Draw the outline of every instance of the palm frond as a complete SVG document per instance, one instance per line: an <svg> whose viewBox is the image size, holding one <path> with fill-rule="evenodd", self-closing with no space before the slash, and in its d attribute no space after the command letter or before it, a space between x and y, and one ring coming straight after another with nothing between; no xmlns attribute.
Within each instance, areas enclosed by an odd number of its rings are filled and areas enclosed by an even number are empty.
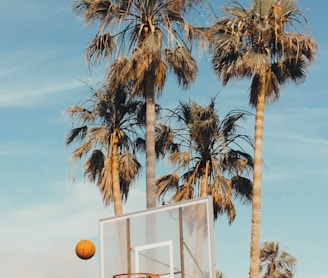
<svg viewBox="0 0 328 278"><path fill-rule="evenodd" d="M306 63L304 59L300 57L296 58L290 59L287 60L284 60L284 66L286 69L286 76L288 76L293 82L298 83L302 82L305 80L306 74Z"/></svg>
<svg viewBox="0 0 328 278"><path fill-rule="evenodd" d="M236 213L235 207L232 201L232 192L231 181L219 175L218 175L214 177L213 183L209 184L209 193L213 198L214 211L214 215L215 219L220 215L224 213L226 213L230 224L232 223L235 217Z"/></svg>
<svg viewBox="0 0 328 278"><path fill-rule="evenodd" d="M81 126L83 127L74 128L69 131L66 137L65 144L67 145L71 144L74 140L82 141L85 137L87 134L88 130L87 126Z"/></svg>
<svg viewBox="0 0 328 278"><path fill-rule="evenodd" d="M248 12L246 10L241 4L236 1L231 1L232 5L227 6L223 6L223 9L226 14L230 16L233 16L241 18L246 17L248 16Z"/></svg>
<svg viewBox="0 0 328 278"><path fill-rule="evenodd" d="M144 138L138 137L136 140L136 146L137 150L144 152L146 151L146 140Z"/></svg>
<svg viewBox="0 0 328 278"><path fill-rule="evenodd" d="M280 93L279 82L276 75L270 70L268 70L266 74L266 82L265 86L266 98L266 103L269 104L274 102L278 100L280 96Z"/></svg>
<svg viewBox="0 0 328 278"><path fill-rule="evenodd" d="M196 62L189 51L185 47L179 46L173 49L166 49L165 53L165 57L170 69L172 69L177 77L178 83L180 85L185 89L189 88L190 84L194 81L198 72L198 67Z"/></svg>
<svg viewBox="0 0 328 278"><path fill-rule="evenodd" d="M253 196L253 185L252 181L244 177L240 176L233 176L231 180L235 198L238 198L244 204L249 204L252 202Z"/></svg>
<svg viewBox="0 0 328 278"><path fill-rule="evenodd" d="M257 73L259 68L265 68L268 64L270 60L270 57L266 51L263 51L262 53L261 49L253 49L251 48L250 50L244 53L243 59L244 67L247 68L254 73Z"/></svg>
<svg viewBox="0 0 328 278"><path fill-rule="evenodd" d="M122 198L126 201L127 199L131 184L134 182L138 174L141 167L141 165L136 158L136 157L127 152L123 153L125 154L120 155L119 165L120 165L119 169L120 173L120 186Z"/></svg>
<svg viewBox="0 0 328 278"><path fill-rule="evenodd" d="M191 200L195 195L195 189L194 185L196 185L192 182L189 181L192 180L191 176L189 174L189 180L187 178L184 182L183 185L179 186L177 192L173 195L172 199L176 202L179 202L183 200Z"/></svg>
<svg viewBox="0 0 328 278"><path fill-rule="evenodd" d="M82 124L86 123L91 122L95 119L95 115L94 111L91 111L83 107L79 106L73 106L71 107L67 108L65 112L71 116L73 122L78 117Z"/></svg>
<svg viewBox="0 0 328 278"><path fill-rule="evenodd" d="M272 6L275 4L276 0L268 0L264 1L260 0L252 0L252 8L254 11L254 13L262 19L268 18L270 14Z"/></svg>
<svg viewBox="0 0 328 278"><path fill-rule="evenodd" d="M193 26L189 24L185 23L186 37L187 39L191 41L195 41L196 43L202 47L202 49L206 48L206 47L210 38L210 34L208 33L212 30L208 27L200 26Z"/></svg>
<svg viewBox="0 0 328 278"><path fill-rule="evenodd" d="M127 79L122 75L122 71L123 71L127 63L127 59L124 57L118 57L112 64L109 71L106 76L106 78L108 81L108 87L109 91L114 92L119 88L128 83L128 79Z"/></svg>
<svg viewBox="0 0 328 278"><path fill-rule="evenodd" d="M175 165L180 165L182 168L187 167L191 160L191 155L189 151L184 151L186 152L174 152L170 154L168 158L171 163Z"/></svg>
<svg viewBox="0 0 328 278"><path fill-rule="evenodd" d="M259 95L261 93L262 87L265 85L260 82L261 78L261 76L257 74L253 76L250 92L250 100L249 104L254 107L256 106Z"/></svg>
<svg viewBox="0 0 328 278"><path fill-rule="evenodd" d="M177 150L177 145L173 143L174 135L172 128L168 126L163 123L159 123L155 128L155 147L156 157L158 158L162 156L163 158L169 151L173 152Z"/></svg>
<svg viewBox="0 0 328 278"><path fill-rule="evenodd" d="M94 150L91 155L86 161L84 165L84 173L87 178L92 182L95 182L99 177L100 176L104 166L104 157L103 153L99 150Z"/></svg>
<svg viewBox="0 0 328 278"><path fill-rule="evenodd" d="M156 181L157 193L159 197L162 197L171 191L177 191L179 186L179 176L177 172L174 172L172 173L160 176Z"/></svg>
<svg viewBox="0 0 328 278"><path fill-rule="evenodd" d="M109 205L113 198L113 186L112 165L112 158L106 156L104 159L104 166L99 176L97 181L97 185L102 195L104 205L107 206Z"/></svg>
<svg viewBox="0 0 328 278"><path fill-rule="evenodd" d="M163 90L166 79L166 74L167 70L166 65L163 61L159 61L155 69L155 87L157 90L157 94L160 95L161 95L162 91Z"/></svg>
<svg viewBox="0 0 328 278"><path fill-rule="evenodd" d="M90 150L92 146L92 141L87 140L86 142L82 144L73 151L71 158L72 161L76 161L80 159L81 159L82 156L87 154Z"/></svg>
<svg viewBox="0 0 328 278"><path fill-rule="evenodd" d="M231 149L229 149L224 155L221 162L221 166L223 171L227 171L232 174L233 173L237 174L242 173L248 170L253 168L253 159L249 154L242 151Z"/></svg>
<svg viewBox="0 0 328 278"><path fill-rule="evenodd" d="M109 142L110 144L111 133L110 135L109 131L106 126L97 126L99 127L91 128L89 130L90 137L96 144L98 143L102 145L102 146L106 146Z"/></svg>
<svg viewBox="0 0 328 278"><path fill-rule="evenodd" d="M89 63L93 61L98 62L100 62L103 58L105 59L109 58L113 50L114 46L113 38L107 33L98 33L90 42L88 45L86 52L87 62Z"/></svg>
<svg viewBox="0 0 328 278"><path fill-rule="evenodd" d="M221 122L219 126L220 133L222 134L224 138L229 138L231 135L236 133L238 128L239 128L238 121L240 120L244 120L246 115L250 114L249 113L245 111L232 110L227 114Z"/></svg>
<svg viewBox="0 0 328 278"><path fill-rule="evenodd" d="M114 1L105 0L101 1L85 0L80 0L82 1L77 1L73 6L73 10L77 13L82 15L85 19L87 24L97 21L108 21L108 18L112 18L114 16L110 16L114 13L117 13L119 9L119 5L111 3Z"/></svg>

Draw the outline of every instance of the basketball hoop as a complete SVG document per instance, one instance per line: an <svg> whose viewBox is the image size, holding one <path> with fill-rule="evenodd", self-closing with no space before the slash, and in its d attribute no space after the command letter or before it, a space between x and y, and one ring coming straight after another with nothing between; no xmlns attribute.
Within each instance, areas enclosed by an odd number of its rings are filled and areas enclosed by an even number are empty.
<svg viewBox="0 0 328 278"><path fill-rule="evenodd" d="M160 278L160 275L156 274L144 273L126 273L122 274L117 274L112 277L114 278Z"/></svg>

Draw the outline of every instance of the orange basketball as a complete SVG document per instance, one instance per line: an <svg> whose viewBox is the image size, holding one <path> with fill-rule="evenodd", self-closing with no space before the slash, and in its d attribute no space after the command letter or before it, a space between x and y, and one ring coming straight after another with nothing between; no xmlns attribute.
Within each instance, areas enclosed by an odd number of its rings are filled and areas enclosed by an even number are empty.
<svg viewBox="0 0 328 278"><path fill-rule="evenodd" d="M92 241L88 240L80 240L76 245L75 250L76 254L80 259L87 260L91 258L92 258L95 253L96 249L95 246Z"/></svg>

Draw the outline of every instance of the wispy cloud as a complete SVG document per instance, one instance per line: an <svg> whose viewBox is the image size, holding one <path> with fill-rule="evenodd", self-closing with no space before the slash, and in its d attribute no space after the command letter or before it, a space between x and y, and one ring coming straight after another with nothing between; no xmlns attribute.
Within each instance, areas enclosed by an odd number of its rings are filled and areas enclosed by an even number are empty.
<svg viewBox="0 0 328 278"><path fill-rule="evenodd" d="M22 83L22 85L0 94L0 106L3 107L15 106L15 107L36 105L41 103L39 102L45 101L47 96L54 94L67 93L67 91L71 91L81 87L81 83L77 81L66 81L68 82L58 84L58 83L51 84L40 87L25 87Z"/></svg>

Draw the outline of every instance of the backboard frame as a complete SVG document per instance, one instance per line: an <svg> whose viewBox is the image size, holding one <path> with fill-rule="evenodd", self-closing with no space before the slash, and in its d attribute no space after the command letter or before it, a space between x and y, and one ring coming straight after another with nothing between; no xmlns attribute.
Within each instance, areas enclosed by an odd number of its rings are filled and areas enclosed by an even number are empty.
<svg viewBox="0 0 328 278"><path fill-rule="evenodd" d="M121 253L123 253L125 267L121 266L124 268L117 271L120 273L140 272L149 271L144 269L139 269L140 252L147 250L162 248L168 248L168 249L167 273L154 273L166 278L188 278L193 277L184 270L185 258L189 255L193 256L195 251L190 249L187 243L184 241L187 237L185 229L182 227L185 225L186 217L183 213L187 210L188 214L188 220L199 216L199 210L192 210L191 215L188 209L193 208L204 207L205 211L204 214L206 218L206 224L204 228L204 237L207 238L206 245L206 258L208 255L208 260L205 264L206 275L202 273L202 277L216 278L214 231L214 222L212 196L205 197L166 205L150 209L135 212L116 217L111 217L99 220L100 257L101 278L111 278L118 273L111 272L111 268L118 266L111 260L108 255L111 251L111 238L108 234L108 228L112 233L113 225L118 229L122 229L117 233L122 235L120 241L124 241L123 245L120 244ZM135 246L131 242L137 231L130 231L132 222L146 219L153 217L169 214L178 212L179 221L174 225L179 227L173 228L180 232L175 239L169 239L152 242L142 243ZM181 266L173 266L173 255L176 259L180 260ZM175 250L173 250L173 240L175 243ZM134 255L131 258L131 249ZM174 270L179 267L179 271ZM155 222L159 225L164 224ZM115 254L119 257L121 254ZM111 267L108 262L112 263ZM177 258L177 254L181 256Z"/></svg>

